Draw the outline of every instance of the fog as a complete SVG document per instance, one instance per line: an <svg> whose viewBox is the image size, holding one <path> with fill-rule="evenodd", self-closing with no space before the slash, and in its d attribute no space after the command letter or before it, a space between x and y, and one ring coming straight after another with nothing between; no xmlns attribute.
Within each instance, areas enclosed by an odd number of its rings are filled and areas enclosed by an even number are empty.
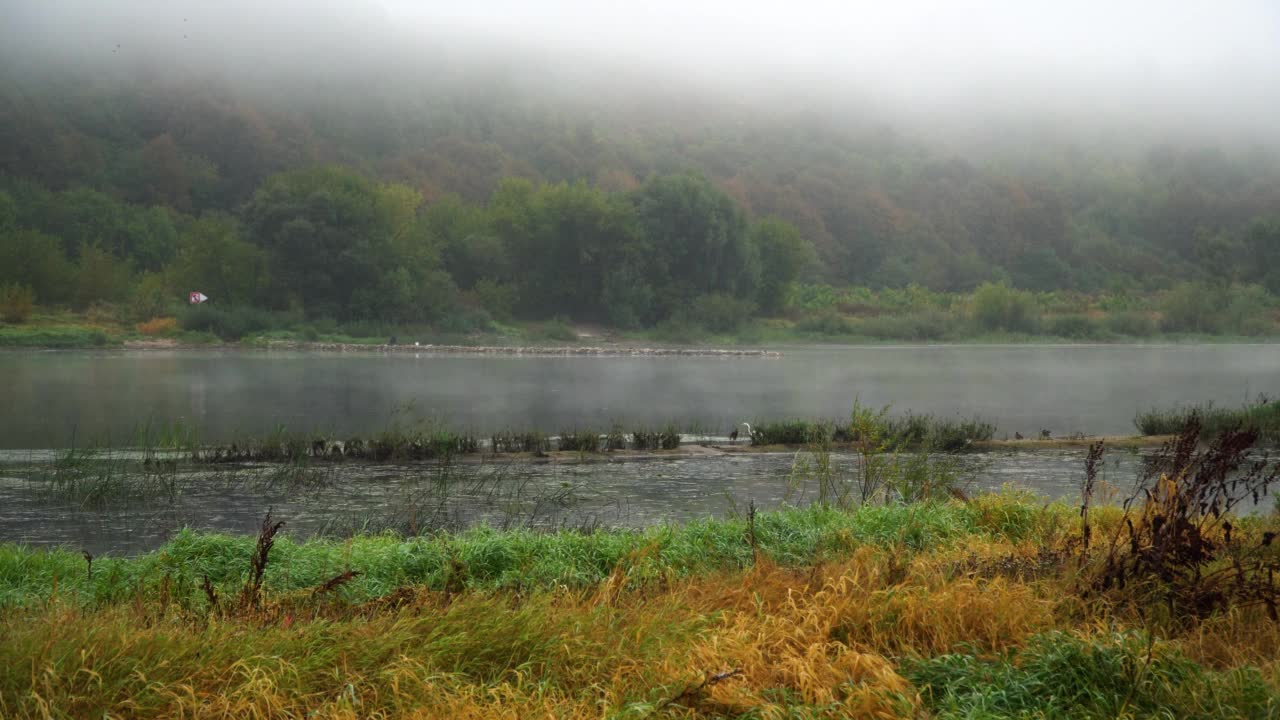
<svg viewBox="0 0 1280 720"><path fill-rule="evenodd" d="M658 0L645 3L604 3L575 0L438 2L424 0L161 2L154 0L5 0L0 38L11 73L70 66L119 73L190 71L223 74L228 80L264 84L296 82L299 77L354 87L370 78L411 85L481 77L558 99L584 102L689 102L822 112L837 119L869 117L937 139L978 142L1015 130L1087 139L1123 134L1146 142L1190 137L1229 144L1276 144L1275 116L1280 104L1280 5L1262 0L1223 2L1020 2L1013 0L962 3L797 1L788 3Z"/></svg>

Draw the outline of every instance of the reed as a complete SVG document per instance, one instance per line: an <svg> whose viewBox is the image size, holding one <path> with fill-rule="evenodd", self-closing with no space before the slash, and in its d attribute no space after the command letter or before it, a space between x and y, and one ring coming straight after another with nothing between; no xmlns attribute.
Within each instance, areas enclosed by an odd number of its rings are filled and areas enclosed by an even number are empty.
<svg viewBox="0 0 1280 720"><path fill-rule="evenodd" d="M1152 409L1138 413L1133 422L1142 435L1176 435L1194 418L1207 436L1213 436L1230 429L1239 429L1256 431L1260 440L1270 443L1280 442L1280 404L1266 395L1260 395L1255 401L1237 408L1224 408L1206 404L1164 409Z"/></svg>

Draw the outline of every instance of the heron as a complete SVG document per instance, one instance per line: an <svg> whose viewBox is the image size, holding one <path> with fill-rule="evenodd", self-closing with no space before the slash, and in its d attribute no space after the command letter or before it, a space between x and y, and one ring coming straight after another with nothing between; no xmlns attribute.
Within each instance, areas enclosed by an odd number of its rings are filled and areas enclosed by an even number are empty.
<svg viewBox="0 0 1280 720"><path fill-rule="evenodd" d="M735 442L739 434L738 427L744 427L746 431L746 436L749 441L753 438L753 432L750 423L742 422L734 429L730 436Z"/></svg>
<svg viewBox="0 0 1280 720"><path fill-rule="evenodd" d="M1024 436L1019 432L1015 432L1015 439L1018 440L1023 440Z"/></svg>

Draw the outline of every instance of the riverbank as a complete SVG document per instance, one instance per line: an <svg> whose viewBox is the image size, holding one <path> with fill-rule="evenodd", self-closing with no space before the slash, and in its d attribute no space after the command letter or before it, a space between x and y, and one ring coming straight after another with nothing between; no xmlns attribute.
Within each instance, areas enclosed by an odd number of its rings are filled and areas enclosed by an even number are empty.
<svg viewBox="0 0 1280 720"><path fill-rule="evenodd" d="M442 333L426 328L382 328L373 336L356 328L347 329L350 334L288 329L249 332L231 339L208 332L184 330L172 317L167 323L129 323L109 313L37 312L21 325L0 324L0 349L78 349L124 347L132 349L241 348L275 348L305 351L351 351L385 349L392 335L400 340L395 347L411 347L414 341L435 347L434 352L545 355L576 354L588 355L681 354L736 354L757 355L805 346L963 345L1126 344L1188 344L1279 343L1280 335L1237 336L1188 333L1146 333L1138 335L1110 332L1081 335L1034 334L957 328L957 332L935 337L870 335L844 331L820 332L784 319L755 320L728 334L694 330L675 334L661 329L625 332L597 326L539 322L495 324L487 331Z"/></svg>
<svg viewBox="0 0 1280 720"><path fill-rule="evenodd" d="M0 712L7 717L443 717L461 718L1048 717L1192 716L1210 718L1273 717L1280 707L1280 626L1262 605L1243 603L1207 616L1152 614L1162 603L1139 582L1122 589L1092 590L1108 562L1104 543L1082 552L1079 507L1000 495L950 502L794 509L629 532L472 531L419 538L384 536L296 542L269 518L258 537L182 533L159 551L129 559L0 545ZM1237 543L1254 545L1276 520L1233 517ZM1103 508L1089 516L1094 536L1107 537L1125 526L1119 508Z"/></svg>

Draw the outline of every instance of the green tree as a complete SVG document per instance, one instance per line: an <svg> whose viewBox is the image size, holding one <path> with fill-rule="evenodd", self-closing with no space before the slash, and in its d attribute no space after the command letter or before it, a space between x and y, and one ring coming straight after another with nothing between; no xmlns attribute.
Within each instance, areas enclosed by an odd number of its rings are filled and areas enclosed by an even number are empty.
<svg viewBox="0 0 1280 720"><path fill-rule="evenodd" d="M218 305L247 305L264 300L264 291L268 289L269 281L268 257L264 251L241 238L239 225L230 216L209 214L191 223L181 235L181 248L171 270L174 286L171 290L177 300L194 291L202 292Z"/></svg>
<svg viewBox="0 0 1280 720"><path fill-rule="evenodd" d="M759 286L761 269L758 256L749 240L745 213L735 202L702 175L687 173L655 177L634 195L641 231L652 248L652 262L647 265L649 284L654 288L660 313L664 318L680 307L687 307L699 294L726 293L742 298L755 298Z"/></svg>
<svg viewBox="0 0 1280 720"><path fill-rule="evenodd" d="M77 280L73 298L75 306L82 309L97 301L116 302L125 299L130 289L132 272L128 263L117 258L111 253L93 244L87 244L80 247Z"/></svg>
<svg viewBox="0 0 1280 720"><path fill-rule="evenodd" d="M1245 235L1243 243L1248 271L1247 276L1249 280L1262 283L1270 292L1280 294L1280 220L1255 220Z"/></svg>
<svg viewBox="0 0 1280 720"><path fill-rule="evenodd" d="M1039 319L1039 309L1034 298L1029 292L1013 289L1003 284L983 283L974 292L972 298L972 306L973 320L984 330L1002 330L1012 332L1035 332Z"/></svg>
<svg viewBox="0 0 1280 720"><path fill-rule="evenodd" d="M381 186L353 170L339 167L319 167L276 174L265 181L246 209L245 217L251 238L269 253L277 305L284 297L298 300L310 314L349 318L368 315L383 298L401 308L403 277L389 274L409 261L403 250L415 224L413 213L421 197L397 185Z"/></svg>
<svg viewBox="0 0 1280 720"><path fill-rule="evenodd" d="M0 282L21 283L31 286L41 302L47 304L64 302L71 298L75 290L76 278L74 266L66 260L61 243L58 239L35 230L0 230Z"/></svg>
<svg viewBox="0 0 1280 720"><path fill-rule="evenodd" d="M794 226L777 218L767 218L751 225L751 240L760 258L761 276L757 302L762 312L775 313L783 308L790 289L804 267L813 260L814 250L812 244L802 238Z"/></svg>

